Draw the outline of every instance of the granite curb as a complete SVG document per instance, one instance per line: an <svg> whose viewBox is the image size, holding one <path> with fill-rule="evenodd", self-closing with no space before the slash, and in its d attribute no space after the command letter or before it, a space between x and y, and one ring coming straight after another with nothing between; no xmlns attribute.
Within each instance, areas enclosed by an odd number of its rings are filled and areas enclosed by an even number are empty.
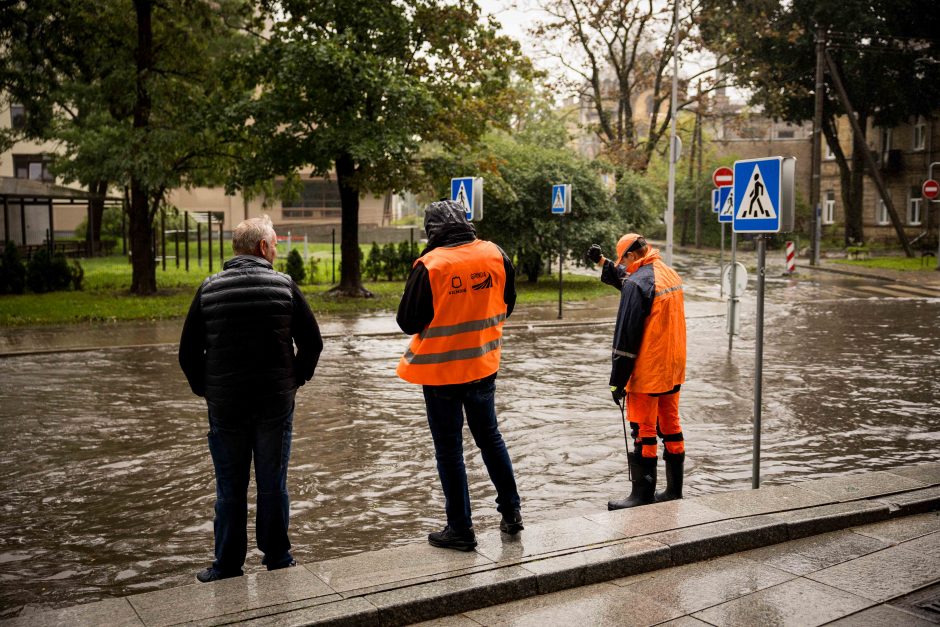
<svg viewBox="0 0 940 627"><path fill-rule="evenodd" d="M741 491L713 494L615 512L604 512L532 525L515 538L496 532L480 533L478 551L467 553L444 551L419 543L312 564L302 567L208 584L197 584L27 615L0 623L4 625L83 625L114 624L146 626L187 624L308 625L403 625L466 612L514 600L604 582L821 534L940 509L940 462Z"/></svg>
<svg viewBox="0 0 940 627"><path fill-rule="evenodd" d="M795 267L799 270L804 270L819 271L866 279L870 279L904 285L937 292L937 296L940 297L940 289L934 285L932 281L913 281L899 276L860 271L858 270L848 270L825 265L815 266L807 264L797 264Z"/></svg>

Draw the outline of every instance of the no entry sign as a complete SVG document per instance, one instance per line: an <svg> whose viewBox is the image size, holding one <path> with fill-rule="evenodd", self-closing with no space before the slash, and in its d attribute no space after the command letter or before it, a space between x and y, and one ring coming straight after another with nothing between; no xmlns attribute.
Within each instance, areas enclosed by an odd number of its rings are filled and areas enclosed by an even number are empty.
<svg viewBox="0 0 940 627"><path fill-rule="evenodd" d="M922 195L927 198L932 200L937 197L940 192L940 184L936 181L932 179L927 179L922 186Z"/></svg>
<svg viewBox="0 0 940 627"><path fill-rule="evenodd" d="M713 182L716 188L725 187L733 185L733 170L728 167L718 167L713 174Z"/></svg>

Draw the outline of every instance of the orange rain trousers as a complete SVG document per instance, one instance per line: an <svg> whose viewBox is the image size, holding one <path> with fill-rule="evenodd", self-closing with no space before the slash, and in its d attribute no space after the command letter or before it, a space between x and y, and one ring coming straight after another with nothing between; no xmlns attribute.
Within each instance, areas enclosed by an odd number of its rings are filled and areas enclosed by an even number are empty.
<svg viewBox="0 0 940 627"><path fill-rule="evenodd" d="M663 439L666 450L673 455L685 452L678 410L680 392L656 396L631 391L627 396L627 415L630 422L636 451L642 451L642 457L651 458L657 457L657 431Z"/></svg>

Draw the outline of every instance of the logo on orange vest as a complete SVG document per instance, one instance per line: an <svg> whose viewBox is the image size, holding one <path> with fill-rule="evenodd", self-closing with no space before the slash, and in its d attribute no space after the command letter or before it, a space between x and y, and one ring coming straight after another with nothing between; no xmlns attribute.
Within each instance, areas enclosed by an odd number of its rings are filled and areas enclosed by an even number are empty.
<svg viewBox="0 0 940 627"><path fill-rule="evenodd" d="M486 272L482 272L478 273L471 274L471 279L485 277L484 280L471 286L473 290L477 291L479 290L491 288L493 284L491 276Z"/></svg>
<svg viewBox="0 0 940 627"><path fill-rule="evenodd" d="M461 293L465 293L467 291L465 287L462 287L463 285L461 277L458 275L452 276L451 282L452 290L448 291L448 295L453 295Z"/></svg>

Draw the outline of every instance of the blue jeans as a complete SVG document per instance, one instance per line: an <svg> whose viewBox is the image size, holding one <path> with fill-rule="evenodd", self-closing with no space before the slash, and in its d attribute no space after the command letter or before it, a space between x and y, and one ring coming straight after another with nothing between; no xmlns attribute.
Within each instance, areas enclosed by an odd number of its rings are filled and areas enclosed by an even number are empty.
<svg viewBox="0 0 940 627"><path fill-rule="evenodd" d="M239 417L227 416L223 419L209 414L208 444L215 470L216 482L216 495L214 529L215 541L215 560L212 567L224 576L241 575L247 551L247 493L253 456L257 489L256 539L257 545L264 555L263 563L269 570L285 566L292 561L288 537L289 501L286 482L292 435L293 404L288 413L270 416L261 411L249 411Z"/></svg>
<svg viewBox="0 0 940 627"><path fill-rule="evenodd" d="M462 531L472 528L470 500L463 451L462 430L465 410L468 425L475 442L481 453L490 478L497 492L497 510L505 515L520 507L520 499L514 477L512 464L504 441L498 427L494 404L495 392L495 380L489 379L480 382L455 385L423 387L429 425L435 448L437 467L444 495L447 523L453 530Z"/></svg>

